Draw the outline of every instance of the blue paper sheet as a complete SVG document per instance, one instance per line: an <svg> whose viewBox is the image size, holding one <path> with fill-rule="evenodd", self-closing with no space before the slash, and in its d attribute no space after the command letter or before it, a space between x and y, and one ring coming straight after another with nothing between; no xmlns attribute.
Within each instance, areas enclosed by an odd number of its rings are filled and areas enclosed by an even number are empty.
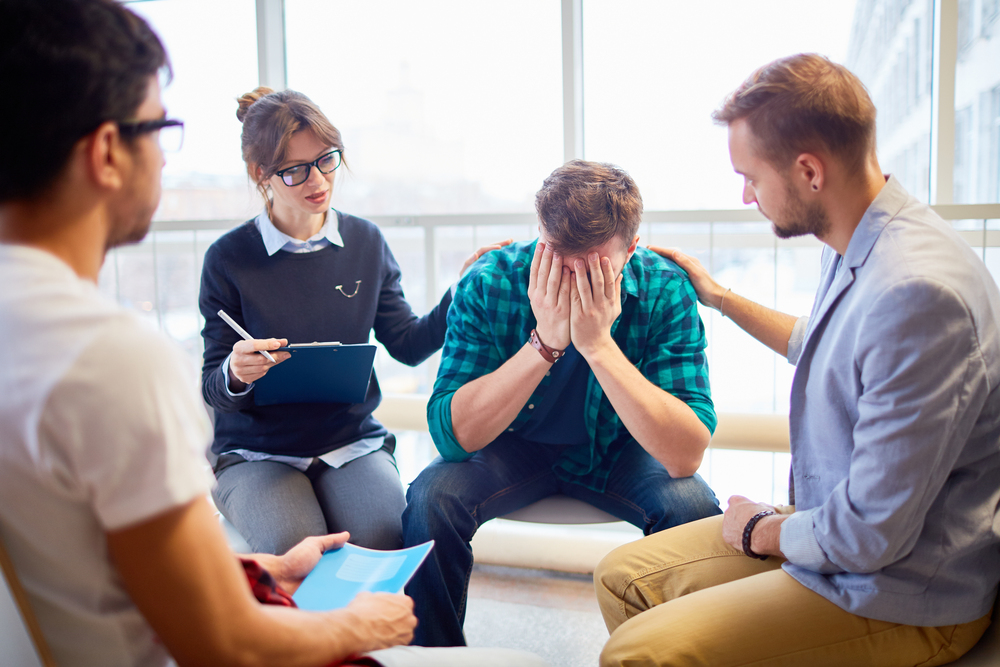
<svg viewBox="0 0 1000 667"><path fill-rule="evenodd" d="M305 579L292 597L300 608L313 611L324 611L346 607L360 591L400 593L433 547L434 541L429 542L406 549L391 551L382 551L363 548L347 543L343 548L325 553L315 568Z"/></svg>

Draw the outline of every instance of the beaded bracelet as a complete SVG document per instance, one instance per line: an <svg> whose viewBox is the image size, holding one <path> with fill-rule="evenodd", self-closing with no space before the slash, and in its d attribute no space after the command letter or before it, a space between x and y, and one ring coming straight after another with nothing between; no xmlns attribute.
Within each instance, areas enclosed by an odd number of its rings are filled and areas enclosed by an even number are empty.
<svg viewBox="0 0 1000 667"><path fill-rule="evenodd" d="M763 510L750 518L744 529L742 539L742 545L744 553L749 557L762 560L766 560L769 556L756 554L751 548L751 534L758 521L763 518L775 514L775 510Z"/></svg>

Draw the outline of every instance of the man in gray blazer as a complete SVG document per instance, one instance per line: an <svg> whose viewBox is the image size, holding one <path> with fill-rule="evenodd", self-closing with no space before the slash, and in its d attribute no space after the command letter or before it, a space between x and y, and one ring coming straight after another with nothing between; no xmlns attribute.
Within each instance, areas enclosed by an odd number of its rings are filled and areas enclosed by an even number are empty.
<svg viewBox="0 0 1000 667"><path fill-rule="evenodd" d="M715 282L697 261L675 250L660 250L689 272L702 303L717 310L795 365L790 418L794 507L779 508L733 496L724 515L669 530L616 550L601 563L595 578L602 611L611 634L601 665L936 665L951 662L972 647L988 625L1000 575L1000 537L997 532L1000 497L1000 293L981 260L942 219L880 170L875 151L875 110L861 82L845 68L817 55L797 55L773 62L753 73L713 116L728 127L732 166L744 179L743 202L756 204L780 238L812 234L825 244L820 284L810 317L795 318L751 302Z"/></svg>

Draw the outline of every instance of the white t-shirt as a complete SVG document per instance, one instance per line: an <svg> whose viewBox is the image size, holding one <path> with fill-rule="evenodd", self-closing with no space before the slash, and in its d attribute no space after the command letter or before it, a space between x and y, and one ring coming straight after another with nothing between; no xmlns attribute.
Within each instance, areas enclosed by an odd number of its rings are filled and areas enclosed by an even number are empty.
<svg viewBox="0 0 1000 667"><path fill-rule="evenodd" d="M4 351L0 366L0 532L59 664L99 667L168 664L168 655L129 597L108 556L105 533L134 525L207 494L213 481L202 453L210 439L210 425L198 392L195 371L174 343L105 297L52 254L27 247L0 245L0 337Z"/></svg>

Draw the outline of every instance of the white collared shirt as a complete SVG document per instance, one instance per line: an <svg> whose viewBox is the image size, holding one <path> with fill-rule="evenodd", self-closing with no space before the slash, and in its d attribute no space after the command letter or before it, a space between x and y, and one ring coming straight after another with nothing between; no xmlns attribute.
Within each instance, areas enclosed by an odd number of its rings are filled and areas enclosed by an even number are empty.
<svg viewBox="0 0 1000 667"><path fill-rule="evenodd" d="M328 209L325 215L324 224L318 232L307 240L296 239L282 232L273 224L266 209L254 219L254 223L260 232L268 256L272 256L280 250L295 253L305 253L314 252L332 244L341 247L345 247L339 231L339 218L334 209Z"/></svg>

